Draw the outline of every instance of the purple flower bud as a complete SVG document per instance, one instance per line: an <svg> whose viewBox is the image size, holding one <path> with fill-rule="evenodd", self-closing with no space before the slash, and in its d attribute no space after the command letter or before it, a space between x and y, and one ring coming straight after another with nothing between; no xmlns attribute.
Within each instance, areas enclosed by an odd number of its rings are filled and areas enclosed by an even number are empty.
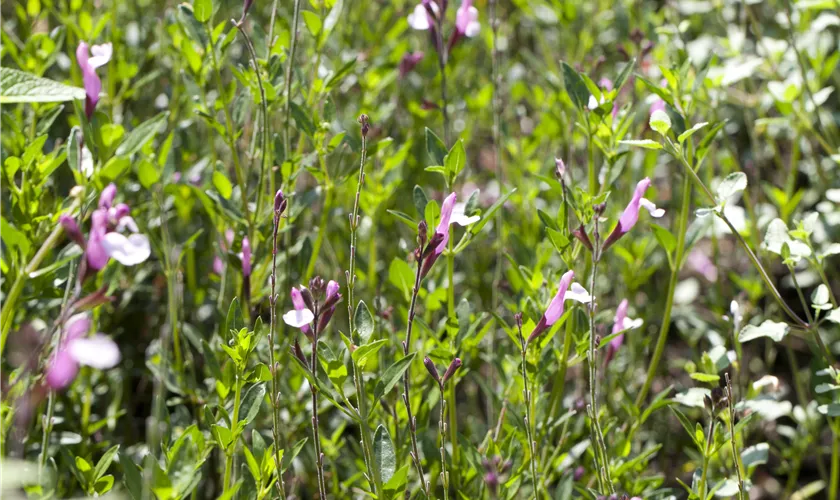
<svg viewBox="0 0 840 500"><path fill-rule="evenodd" d="M555 175L558 179L562 179L564 176L566 171L566 167L564 161L559 158L555 158Z"/></svg>
<svg viewBox="0 0 840 500"><path fill-rule="evenodd" d="M573 477L574 481L580 481L583 477L585 473L585 469L583 466L579 466L575 468Z"/></svg>
<svg viewBox="0 0 840 500"><path fill-rule="evenodd" d="M244 0L243 4L243 8L242 15L238 23L239 24L240 24L244 21L247 14L250 8L253 3L253 0Z"/></svg>
<svg viewBox="0 0 840 500"><path fill-rule="evenodd" d="M424 52L420 51L410 53L405 53L401 59L399 66L399 74L400 78L403 78L415 68L424 57Z"/></svg>
<svg viewBox="0 0 840 500"><path fill-rule="evenodd" d="M106 266L110 257L102 243L104 237L107 232L107 210L103 209L97 209L92 213L91 220L91 227L85 253L88 265L92 271L96 271L100 270Z"/></svg>
<svg viewBox="0 0 840 500"><path fill-rule="evenodd" d="M304 365L304 366L309 367L308 361L305 356L297 339L295 339L292 350L295 357L299 359Z"/></svg>
<svg viewBox="0 0 840 500"><path fill-rule="evenodd" d="M300 288L300 295L305 306L305 307L311 311L315 311L315 302L312 294L309 288L302 286Z"/></svg>
<svg viewBox="0 0 840 500"><path fill-rule="evenodd" d="M114 183L110 183L109 185L105 187L101 193L99 201L99 208L107 209L111 207L116 196L117 192L117 188Z"/></svg>
<svg viewBox="0 0 840 500"><path fill-rule="evenodd" d="M251 274L251 260L252 256L250 242L247 236L243 237L242 244L242 251L241 255L242 265L242 271L244 276L249 277Z"/></svg>
<svg viewBox="0 0 840 500"><path fill-rule="evenodd" d="M572 231L572 235L577 239L591 252L593 251L593 246L584 226L581 224L576 230Z"/></svg>
<svg viewBox="0 0 840 500"><path fill-rule="evenodd" d="M76 243L83 248L87 245L75 219L71 216L67 214L62 214L59 218L59 222L68 236L70 238Z"/></svg>
<svg viewBox="0 0 840 500"><path fill-rule="evenodd" d="M215 256L213 260L213 262L212 269L214 274L221 276L224 270L224 265L222 260L219 256Z"/></svg>
<svg viewBox="0 0 840 500"><path fill-rule="evenodd" d="M282 190L277 190L274 200L274 210L276 215L281 215L285 210L287 206L287 201L284 196Z"/></svg>
<svg viewBox="0 0 840 500"><path fill-rule="evenodd" d="M431 376L438 384L439 386L443 386L437 369L433 361L427 356L424 359L424 365Z"/></svg>
<svg viewBox="0 0 840 500"><path fill-rule="evenodd" d="M442 384L446 384L446 383L462 365L460 358L455 358L450 364L445 373L442 379Z"/></svg>

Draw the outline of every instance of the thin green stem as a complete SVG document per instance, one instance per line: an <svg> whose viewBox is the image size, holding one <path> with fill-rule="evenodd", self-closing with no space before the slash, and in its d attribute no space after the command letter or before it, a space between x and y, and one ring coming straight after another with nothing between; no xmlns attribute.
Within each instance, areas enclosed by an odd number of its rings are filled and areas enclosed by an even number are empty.
<svg viewBox="0 0 840 500"><path fill-rule="evenodd" d="M312 417L311 421L316 457L316 470L317 474L320 499L326 499L326 491L323 467L323 455L321 447L319 429L318 389L313 383L310 387L312 406ZM317 374L318 358L317 353L320 333L318 329L319 318L316 310L316 314L312 324L313 334L313 340L310 364L313 379L317 379Z"/></svg>
<svg viewBox="0 0 840 500"><path fill-rule="evenodd" d="M0 357L4 351L6 341L14 319L14 314L17 310L16 304L28 277L37 270L41 263L47 256L52 249L60 240L64 233L63 228L60 224L57 224L36 253L17 276L5 298L0 316ZM80 206L80 199L76 198L65 213L72 213Z"/></svg>
<svg viewBox="0 0 840 500"><path fill-rule="evenodd" d="M735 406L736 402L732 386L731 380L727 372L725 375L727 397L729 412L729 417L728 421L733 460L738 480L739 494L739 500L746 500L746 485L743 477L740 456L738 452L737 442L734 425L735 425Z"/></svg>
<svg viewBox="0 0 840 500"><path fill-rule="evenodd" d="M449 487L448 478L446 467L446 453L445 449L446 443L446 427L445 412L446 402L443 383L440 386L440 404L439 427L440 454L441 458L441 479L444 495L444 500L448 500L448 491Z"/></svg>
<svg viewBox="0 0 840 500"><path fill-rule="evenodd" d="M834 434L833 441L831 467L831 473L828 498L838 498L838 485L840 485L840 433L832 428Z"/></svg>
<svg viewBox="0 0 840 500"><path fill-rule="evenodd" d="M239 437L234 437L230 445L230 449L225 450L225 468L223 492L227 492L233 485L233 462L235 455ZM235 436L238 434L237 429L239 418L239 414L241 403L242 374L237 372L234 387L234 401L233 412L231 416L231 428Z"/></svg>
<svg viewBox="0 0 840 500"><path fill-rule="evenodd" d="M537 465L538 458L536 450L536 442L534 438L532 407L532 395L527 374L527 342L524 338L521 331L521 325L519 325L519 337L521 345L521 371L523 379L523 393L526 413L525 424L530 453L529 460L533 484L533 496L534 500L538 500L539 491L538 464Z"/></svg>
<svg viewBox="0 0 840 500"><path fill-rule="evenodd" d="M292 20L290 48L289 55L286 64L286 69L284 94L285 98L284 109L284 148L286 157L290 156L290 136L289 132L290 118L291 94L293 67L295 66L295 54L297 46L297 35L299 23L301 0L294 0L293 20Z"/></svg>
<svg viewBox="0 0 840 500"><path fill-rule="evenodd" d="M281 444L280 435L280 408L278 380L278 371L280 367L276 360L275 349L275 344L277 332L276 326L277 322L276 315L277 302L276 285L276 264L278 247L277 239L281 217L281 210L276 206L274 217L272 256L272 273L270 278L271 294L269 298L270 311L269 355L271 379L271 393L269 397L272 408L272 430L274 442L274 458L277 477L276 487L282 499L286 499L285 483L283 477L280 449Z"/></svg>
<svg viewBox="0 0 840 500"><path fill-rule="evenodd" d="M226 90L224 86L216 52L211 41L205 49L210 52L213 69L225 120L225 127L226 135L225 140L230 150L234 165L236 179L240 189L241 209L249 230L249 240L256 242L254 235L254 224L248 207L247 194L248 193L245 175L240 160L238 150L236 144L236 137L233 127L233 122Z"/></svg>
<svg viewBox="0 0 840 500"><path fill-rule="evenodd" d="M658 368L666 344L671 321L676 287L685 252L686 238L691 201L691 185L688 176L684 176L682 199L677 228L677 247L669 281L665 307L657 341L649 366L645 381L634 402L638 408L647 396Z"/></svg>
<svg viewBox="0 0 840 500"><path fill-rule="evenodd" d="M714 438L715 420L714 415L711 415L705 446L703 460L703 466L700 480L698 486L699 496L701 500L706 498L707 473L711 457L711 450Z"/></svg>
<svg viewBox="0 0 840 500"><path fill-rule="evenodd" d="M597 355L598 351L598 342L595 331L595 306L596 302L595 293L597 271L600 260L600 244L596 219L595 236L595 248L592 254L592 268L590 284L590 290L591 298L588 309L589 325L589 350L588 355L591 417L592 432L595 438L595 444L598 451L596 458L600 456L599 466L604 477L604 482L608 493L615 493L612 483L609 460L600 423L600 417L598 393L598 375L597 371L598 365Z"/></svg>
<svg viewBox="0 0 840 500"><path fill-rule="evenodd" d="M403 378L403 401L405 405L408 420L409 432L412 447L411 454L415 467L418 473L422 488L427 499L431 499L430 484L426 481L420 458L417 444L416 429L416 419L411 411L410 394L410 369L406 369ZM403 344L403 350L404 356L408 356L410 352L412 327L416 311L416 304L421 284L422 276L422 259L418 258L415 279L408 314L406 330L406 338Z"/></svg>

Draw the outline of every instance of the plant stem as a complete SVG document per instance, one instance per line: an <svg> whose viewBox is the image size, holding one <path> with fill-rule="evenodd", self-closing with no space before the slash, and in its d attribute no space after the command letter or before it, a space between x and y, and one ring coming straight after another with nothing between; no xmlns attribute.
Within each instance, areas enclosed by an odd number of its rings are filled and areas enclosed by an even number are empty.
<svg viewBox="0 0 840 500"><path fill-rule="evenodd" d="M712 413L710 420L709 428L705 445L703 460L703 467L700 481L698 487L699 495L700 499L706 499L707 470L709 466L711 449L714 437L714 428L715 418Z"/></svg>
<svg viewBox="0 0 840 500"><path fill-rule="evenodd" d="M587 156L589 193L593 196L597 194L598 186L598 182L596 169L594 159L594 154L592 134L588 116L587 114L587 120L586 118L588 135L587 142Z"/></svg>
<svg viewBox="0 0 840 500"><path fill-rule="evenodd" d="M215 78L225 118L226 141L232 156L237 183L240 188L241 208L249 230L249 240L256 242L254 235L254 224L248 207L247 194L248 193L245 175L240 162L239 155L236 145L235 134L233 130L232 116L229 109L229 103L227 99L227 93L223 84L221 72L215 50L211 41L206 50L210 51L212 65L214 70Z"/></svg>
<svg viewBox="0 0 840 500"><path fill-rule="evenodd" d="M446 403L443 383L440 386L440 405L439 426L440 444L441 466L442 471L441 476L444 495L444 500L448 500L448 488L449 486L446 468L446 454L445 450L446 440L446 430L445 411Z"/></svg>
<svg viewBox="0 0 840 500"><path fill-rule="evenodd" d="M499 25L497 0L489 0L489 12L492 35L492 99L493 119L492 138L496 180L501 188L504 184L504 172L501 159L500 143L501 139L501 107L499 67L498 31ZM492 311L497 312L499 301L499 290L501 285L503 269L503 255L505 247L502 210L498 210L495 218L496 258L491 296ZM487 355L490 360L495 353L495 335L492 331L487 337ZM497 390L495 364L489 363L489 385L493 390ZM487 416L495 414L494 397L487 397Z"/></svg>
<svg viewBox="0 0 840 500"><path fill-rule="evenodd" d="M237 25L238 31L243 36L251 58L257 78L258 87L260 92L260 98L262 125L261 144L261 158L260 173L255 212L258 218L262 213L262 204L264 195L265 181L268 167L267 163L267 159L269 131L268 106L260 68L258 62L257 55L250 37L244 29L244 26ZM274 193L274 178L272 175L271 180L270 192Z"/></svg>
<svg viewBox="0 0 840 500"><path fill-rule="evenodd" d="M731 222L722 211L716 211L715 213L729 228L747 254L751 262L758 272L773 297L789 317L801 327L806 329L810 326L804 321L788 306L775 286L764 268L758 258L744 239ZM713 203L716 203L715 196L703 182L682 154L678 153L676 148L673 143L669 140L670 152L675 158L679 160L684 169L699 190L705 194Z"/></svg>
<svg viewBox="0 0 840 500"><path fill-rule="evenodd" d="M666 303L657 341L644 384L635 401L637 408L646 398L658 369L658 365L664 352L670 327L675 294L675 289L678 282L679 274L684 258L686 238L691 201L691 184L688 176L686 175L683 182L682 200L678 222L677 235L677 245L666 297Z"/></svg>
<svg viewBox="0 0 840 500"><path fill-rule="evenodd" d="M286 499L285 485L283 477L280 449L280 416L278 378L279 365L276 360L275 349L275 341L277 332L276 327L277 322L276 317L277 298L276 289L276 263L278 247L277 239L281 214L278 209L274 215L272 255L272 273L270 278L271 294L269 298L270 310L269 358L270 362L271 384L270 402L272 407L272 428L274 443L274 454L275 467L278 479L276 485L281 498Z"/></svg>
<svg viewBox="0 0 840 500"><path fill-rule="evenodd" d="M231 429L234 437L230 445L231 449L225 451L225 470L223 492L227 492L233 485L233 462L238 442L238 433L237 429L239 420L239 413L241 402L242 374L237 372L235 376L234 391L234 401L233 412L231 416Z"/></svg>
<svg viewBox="0 0 840 500"><path fill-rule="evenodd" d="M346 274L347 286L347 302L349 329L351 341L355 338L356 331L355 327L353 306L355 302L354 295L356 280L356 258L358 234L360 195L365 179L364 169L367 155L367 123L362 123L362 147L358 178L353 208L350 218L350 262L349 269ZM376 496L380 497L382 493L381 479L378 468L374 467L371 436L367 403L367 395L364 385L363 373L357 363L353 359L353 376L356 393L358 409L360 416L361 442L365 463L368 473L368 478ZM368 120L363 114L359 121Z"/></svg>
<svg viewBox="0 0 840 500"><path fill-rule="evenodd" d="M746 488L742 472L740 456L738 452L736 437L734 426L735 418L735 398L729 373L725 373L726 388L729 411L729 423L730 440L732 451L734 465L738 479L739 495L739 500L746 500Z"/></svg>
<svg viewBox="0 0 840 500"><path fill-rule="evenodd" d="M410 396L410 368L405 371L403 378L404 389L403 398L406 409L412 450L411 453L414 464L419 476L420 482L427 499L431 499L430 485L426 480L420 459L416 435L416 419L411 411ZM406 338L403 344L403 355L408 357L411 344L411 333L416 310L416 304L419 293L422 277L422 259L418 258L416 273L408 314L406 330Z"/></svg>
<svg viewBox="0 0 840 500"><path fill-rule="evenodd" d="M289 56L286 62L286 69L284 95L285 95L284 112L284 152L287 158L290 156L290 137L289 132L290 116L291 94L291 87L293 68L295 60L295 54L297 46L297 36L300 14L300 8L301 0L294 0L294 5Z"/></svg>
<svg viewBox="0 0 840 500"><path fill-rule="evenodd" d="M528 344L522 333L521 326L521 320L517 319L517 324L520 344L521 364L521 371L523 379L523 392L526 413L525 420L526 433L530 450L529 464L530 466L533 484L533 496L534 500L538 500L539 490L539 481L537 472L538 468L538 458L536 450L536 442L534 438L533 422L531 393L527 372L527 350Z"/></svg>
<svg viewBox="0 0 840 500"><path fill-rule="evenodd" d="M59 241L63 235L63 227L59 224L57 224L36 253L23 269L21 273L17 275L10 290L3 301L2 308L0 315L0 357L4 351L6 340L14 319L14 314L17 310L16 303L23 289L26 279L37 270L41 263L52 249ZM80 206L80 198L76 198L68 208L66 213L72 213Z"/></svg>
<svg viewBox="0 0 840 500"><path fill-rule="evenodd" d="M838 498L838 486L840 483L840 434L832 428L833 434L834 433L831 466L831 474L828 498Z"/></svg>
<svg viewBox="0 0 840 500"><path fill-rule="evenodd" d="M590 282L590 289L591 299L588 310L589 322L589 350L588 355L591 413L590 417L597 450L596 459L600 456L600 468L604 476L604 482L608 493L614 493L611 477L607 452L599 419L598 390L598 377L597 370L598 366L597 353L598 348L595 330L595 306L596 302L595 293L597 270L600 259L600 237L598 231L598 223L596 217L595 228L595 242L592 254L592 270Z"/></svg>
<svg viewBox="0 0 840 500"><path fill-rule="evenodd" d="M323 469L323 454L321 448L319 429L318 404L318 390L314 383L310 386L313 416L311 420L316 457L316 469L318 481L319 495L319 499L326 500L326 492ZM317 353L319 338L318 324L319 322L318 312L317 310L312 324L313 334L313 340L310 365L313 379L317 380L317 372L318 360Z"/></svg>

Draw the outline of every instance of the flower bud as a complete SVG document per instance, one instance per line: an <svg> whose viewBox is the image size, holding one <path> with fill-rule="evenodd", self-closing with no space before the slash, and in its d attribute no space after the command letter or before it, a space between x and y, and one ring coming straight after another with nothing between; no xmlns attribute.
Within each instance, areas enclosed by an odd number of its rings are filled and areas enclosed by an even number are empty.
<svg viewBox="0 0 840 500"><path fill-rule="evenodd" d="M450 364L445 373L442 379L442 384L445 384L454 374L457 370L462 364L461 358L455 358Z"/></svg>
<svg viewBox="0 0 840 500"><path fill-rule="evenodd" d="M593 246L591 241L586 231L585 227L582 223L578 228L572 231L572 235L577 239L591 252L593 251Z"/></svg>
<svg viewBox="0 0 840 500"><path fill-rule="evenodd" d="M84 237L81 232L75 219L71 216L67 214L62 214L59 218L59 222L68 236L70 238L81 247L84 248L86 244Z"/></svg>
<svg viewBox="0 0 840 500"><path fill-rule="evenodd" d="M307 309L314 312L315 310L315 303L312 294L308 288L301 286L299 290L302 298ZM310 285L312 284L310 281Z"/></svg>
<svg viewBox="0 0 840 500"><path fill-rule="evenodd" d="M564 161L559 158L555 158L555 175L559 181L561 179L565 176L566 168Z"/></svg>
<svg viewBox="0 0 840 500"><path fill-rule="evenodd" d="M369 117L365 114L361 114L358 119L358 121L361 125L362 137L366 137L368 133L370 128Z"/></svg>
<svg viewBox="0 0 840 500"><path fill-rule="evenodd" d="M283 194L282 190L277 190L274 200L274 208L275 216L278 216L285 212L287 205L287 201Z"/></svg>
<svg viewBox="0 0 840 500"><path fill-rule="evenodd" d="M424 358L424 365L431 376L438 384L439 386L443 386L437 369L433 361L428 357L428 356Z"/></svg>

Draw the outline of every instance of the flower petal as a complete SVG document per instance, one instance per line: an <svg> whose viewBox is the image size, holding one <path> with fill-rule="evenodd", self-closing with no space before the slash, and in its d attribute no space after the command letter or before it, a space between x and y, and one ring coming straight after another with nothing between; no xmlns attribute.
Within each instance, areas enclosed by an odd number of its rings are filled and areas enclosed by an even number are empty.
<svg viewBox="0 0 840 500"><path fill-rule="evenodd" d="M576 282L572 284L570 289L566 292L565 296L565 300L573 300L582 303L587 304L592 301L592 297L583 286Z"/></svg>
<svg viewBox="0 0 840 500"><path fill-rule="evenodd" d="M109 337L103 334L97 334L92 337L79 338L70 343L68 347L68 351L72 358L80 364L93 367L101 370L111 368L117 365L121 358L119 349L115 342Z"/></svg>
<svg viewBox="0 0 840 500"><path fill-rule="evenodd" d="M90 47L90 51L93 56L88 59L89 64L93 69L103 66L109 62L112 56L113 51L111 42L107 43Z"/></svg>
<svg viewBox="0 0 840 500"><path fill-rule="evenodd" d="M418 4L412 13L407 18L409 26L416 30L429 30L431 23L426 8L422 4Z"/></svg>
<svg viewBox="0 0 840 500"><path fill-rule="evenodd" d="M295 328L301 328L310 324L315 319L313 314L308 308L291 310L284 314L283 317L284 322L288 325Z"/></svg>
<svg viewBox="0 0 840 500"><path fill-rule="evenodd" d="M63 389L69 385L75 378L78 372L78 364L66 350L62 350L50 357L49 365L46 374L46 381L49 387L55 390Z"/></svg>
<svg viewBox="0 0 840 500"><path fill-rule="evenodd" d="M101 244L108 256L113 258L122 264L128 266L132 266L144 262L149 258L151 251L149 240L145 235L139 234L133 234L127 237L122 234L115 232L108 232L102 239Z"/></svg>
<svg viewBox="0 0 840 500"><path fill-rule="evenodd" d="M641 198L639 203L641 207L643 207L649 211L652 217L657 218L664 216L666 210L659 208L657 208L655 204L649 200L645 198Z"/></svg>

